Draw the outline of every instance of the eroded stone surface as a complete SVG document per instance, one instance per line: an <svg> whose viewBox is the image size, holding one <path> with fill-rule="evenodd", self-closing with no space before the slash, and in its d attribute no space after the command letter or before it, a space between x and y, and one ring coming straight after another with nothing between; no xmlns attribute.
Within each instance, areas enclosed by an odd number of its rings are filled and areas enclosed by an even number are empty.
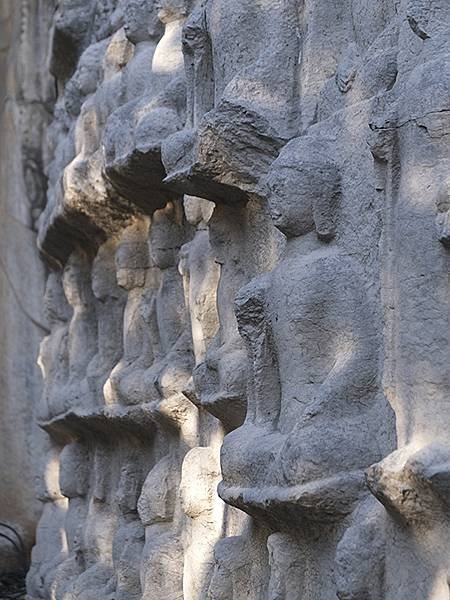
<svg viewBox="0 0 450 600"><path fill-rule="evenodd" d="M447 0L96 0L60 0L52 17L50 43L43 53L49 81L53 75L57 94L46 103L54 112L34 126L24 166L32 200L27 222L38 227L38 245L49 270L44 297L48 329L39 349L44 391L36 401L36 421L43 431L38 497L44 505L27 581L29 599L192 600L443 600L449 597L450 569L448 399L450 202L449 193L450 10Z"/></svg>

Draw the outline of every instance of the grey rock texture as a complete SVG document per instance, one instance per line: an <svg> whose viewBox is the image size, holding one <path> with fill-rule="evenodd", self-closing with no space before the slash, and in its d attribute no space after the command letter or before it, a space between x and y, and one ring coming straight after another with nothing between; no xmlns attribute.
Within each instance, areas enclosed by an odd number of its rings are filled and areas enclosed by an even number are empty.
<svg viewBox="0 0 450 600"><path fill-rule="evenodd" d="M21 537L27 550L32 546L41 504L36 497L34 478L41 469L40 459L43 451L44 437L37 426L35 410L42 391L42 382L36 362L40 340L48 329L42 301L46 274L36 249L36 220L45 202L46 181L42 171L43 165L41 139L50 120L51 80L44 63L45 29L49 25L52 13L51 2L16 2L12 0L1 0L0 5L0 306L0 335L2 341L0 355L0 574L26 567L26 559L11 526Z"/></svg>
<svg viewBox="0 0 450 600"><path fill-rule="evenodd" d="M16 379L17 364L28 372L27 394L11 404L15 415L27 410L28 439L40 450L36 493L43 507L27 579L28 600L448 600L450 592L449 295L450 199L450 6L447 0L65 0L52 3L27 0L18 8L6 1L2 26L20 14L28 25L13 56L19 56L17 82L33 90L15 96L12 106L22 109L11 151L2 158L2 169L21 170L22 179L2 171L2 181L18 186L0 195L5 211L2 253L18 281L17 294L32 321L23 318L2 372ZM40 338L41 383L30 361ZM27 339L27 361L14 358ZM32 506L28 486L23 494L24 512ZM7 309L1 327L13 326ZM38 65L40 77L31 78L31 65ZM42 262L36 261L33 227ZM25 185L28 209L19 203Z"/></svg>

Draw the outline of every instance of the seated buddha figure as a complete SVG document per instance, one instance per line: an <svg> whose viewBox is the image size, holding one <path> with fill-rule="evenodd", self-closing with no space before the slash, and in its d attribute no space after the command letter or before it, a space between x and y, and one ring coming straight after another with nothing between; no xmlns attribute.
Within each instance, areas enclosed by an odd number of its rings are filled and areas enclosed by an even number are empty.
<svg viewBox="0 0 450 600"><path fill-rule="evenodd" d="M123 349L121 357L112 370L104 386L103 391L106 404L130 404L134 389L145 370L152 364L154 354L150 330L144 317L154 302L153 296L156 292L158 277L156 270L151 264L149 254L148 241L149 219L141 218L133 221L123 232L116 250L115 262L117 285L127 292L127 298L123 318L122 332L123 340L121 345Z"/></svg>
<svg viewBox="0 0 450 600"><path fill-rule="evenodd" d="M339 225L340 171L333 159L329 143L312 135L294 139L284 149L272 166L267 179L269 208L274 224L287 238L285 250L275 270L253 280L237 293L236 308L239 330L247 345L250 363L247 417L244 424L226 436L221 456L223 479L218 490L224 500L251 513L257 511L287 514L287 504L309 517L324 510L333 516L348 512L350 503L357 498L364 483L364 471L380 454L382 425L388 410L380 385L379 362L380 341L376 329L376 313L368 294L361 265L341 244L336 234Z"/></svg>
<svg viewBox="0 0 450 600"><path fill-rule="evenodd" d="M181 41L181 29L188 11L188 3L177 0L129 0L125 8L125 34L134 47L134 54L124 71L124 88L120 104L108 119L104 139L105 173L119 193L145 210L163 208L170 196L162 183L165 173L161 160L161 144L165 137L182 128L184 123L185 103L183 60Z"/></svg>

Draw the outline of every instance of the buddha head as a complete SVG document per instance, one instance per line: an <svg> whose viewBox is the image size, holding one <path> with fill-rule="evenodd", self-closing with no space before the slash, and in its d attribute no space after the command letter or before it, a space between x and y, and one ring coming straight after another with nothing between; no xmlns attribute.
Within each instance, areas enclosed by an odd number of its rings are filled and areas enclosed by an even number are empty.
<svg viewBox="0 0 450 600"><path fill-rule="evenodd" d="M183 201L184 210L187 221L198 229L206 229L210 219L214 210L214 203L204 199L186 195Z"/></svg>
<svg viewBox="0 0 450 600"><path fill-rule="evenodd" d="M191 2L188 0L157 0L158 8L158 16L161 22L165 24L182 19L186 18L189 12Z"/></svg>
<svg viewBox="0 0 450 600"><path fill-rule="evenodd" d="M208 223L209 235L209 239L216 262L221 265L232 262L239 263L242 256L242 251L243 229L245 221L245 207L240 205L230 206L226 206L223 204L217 204Z"/></svg>
<svg viewBox="0 0 450 600"><path fill-rule="evenodd" d="M90 46L84 51L80 58L77 69L74 74L68 82L65 91L65 105L67 112L73 116L78 115L85 98L96 91L97 87L103 78L103 58L107 47L105 41L101 41Z"/></svg>
<svg viewBox="0 0 450 600"><path fill-rule="evenodd" d="M267 181L269 211L274 224L288 239L301 236L315 231L320 240L329 241L335 236L334 222L335 210L339 192L339 172L331 157L326 143L306 136L293 140L285 146L279 157L274 161L268 174Z"/></svg>
<svg viewBox="0 0 450 600"><path fill-rule="evenodd" d="M124 15L124 29L126 37L131 43L136 44L144 41L148 41L161 33L161 25L158 19L156 3L156 0L128 0L125 6Z"/></svg>
<svg viewBox="0 0 450 600"><path fill-rule="evenodd" d="M129 61L133 54L133 47L125 35L123 29L119 29L112 37L107 47L103 60L103 69L106 80L121 71Z"/></svg>

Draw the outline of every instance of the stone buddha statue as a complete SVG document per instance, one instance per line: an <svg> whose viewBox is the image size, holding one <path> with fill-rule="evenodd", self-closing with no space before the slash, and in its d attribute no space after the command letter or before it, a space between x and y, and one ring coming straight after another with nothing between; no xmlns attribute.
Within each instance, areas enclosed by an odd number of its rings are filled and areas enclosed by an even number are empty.
<svg viewBox="0 0 450 600"><path fill-rule="evenodd" d="M149 220L144 218L134 220L124 231L118 245L115 258L117 284L128 293L124 314L122 327L123 335L123 355L112 370L104 387L105 400L107 404L135 404L134 395L134 390L144 372L153 363L155 341L152 335L152 329L145 319L147 312L151 312L158 283L158 274L150 259L148 243Z"/></svg>
<svg viewBox="0 0 450 600"><path fill-rule="evenodd" d="M183 126L185 101L184 92L183 60L181 49L181 27L186 15L186 7L176 2L166 2L158 3L154 0L132 0L125 6L125 34L135 47L134 56L127 66L124 81L124 95L120 106L108 119L104 140L106 174L115 187L122 195L148 212L162 208L171 195L162 183L165 174L161 161L161 143L164 138Z"/></svg>
<svg viewBox="0 0 450 600"><path fill-rule="evenodd" d="M122 353L122 330L123 314L126 297L124 292L117 284L116 278L115 255L117 244L117 240L113 238L100 247L93 262L92 273L92 287L97 303L98 350L87 367L87 386L91 394L94 406L104 406L103 388L112 369L117 363Z"/></svg>
<svg viewBox="0 0 450 600"><path fill-rule="evenodd" d="M267 179L269 206L274 224L288 238L284 253L274 271L253 280L238 292L236 303L236 311L240 333L246 341L250 362L247 416L244 425L226 436L222 449L223 482L219 486L220 495L227 501L249 511L289 515L288 506L307 518L314 518L316 507L319 514L326 508L330 517L338 519L350 510L364 485L364 470L380 452L383 440L373 436L373 422L385 420L388 408L380 385L379 362L380 341L374 325L374 307L367 293L361 268L355 258L342 249L336 238L337 217L340 194L340 175L328 143L312 135L296 139L289 143L272 166Z"/></svg>
<svg viewBox="0 0 450 600"><path fill-rule="evenodd" d="M138 510L141 521L145 528L145 543L141 560L141 587L143 600L164 600L171 597L183 597L183 555L179 529L179 521L180 515L176 505L177 493L179 482L179 470L178 465L174 464L172 456L166 455L158 461L150 471L144 483L138 503Z"/></svg>
<svg viewBox="0 0 450 600"><path fill-rule="evenodd" d="M47 420L53 414L57 414L62 408L59 404L59 389L67 382L69 365L68 342L68 330L70 318L70 307L64 294L60 272L51 272L47 278L44 302L46 315L51 332L41 341L38 363L41 369L44 382L43 390L38 410L38 419Z"/></svg>
<svg viewBox="0 0 450 600"><path fill-rule="evenodd" d="M86 385L81 385L86 379L88 365L96 353L97 343L97 317L95 307L95 302L91 287L91 258L80 250L71 254L63 272L63 285L66 298L73 312L68 331L68 377L66 383L60 390L55 414L74 409L88 410L92 409L92 399Z"/></svg>

